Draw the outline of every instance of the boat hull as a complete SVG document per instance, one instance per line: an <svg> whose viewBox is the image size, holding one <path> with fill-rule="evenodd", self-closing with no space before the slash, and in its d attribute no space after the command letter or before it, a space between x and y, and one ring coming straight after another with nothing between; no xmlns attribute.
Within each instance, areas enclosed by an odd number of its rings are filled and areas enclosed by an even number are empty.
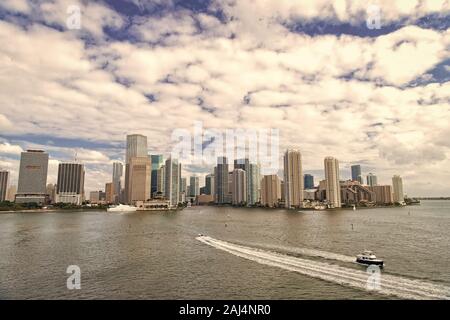
<svg viewBox="0 0 450 320"><path fill-rule="evenodd" d="M382 267L384 266L384 262L381 260L374 260L370 261L362 259L357 258L356 261L357 263L365 265L376 265Z"/></svg>

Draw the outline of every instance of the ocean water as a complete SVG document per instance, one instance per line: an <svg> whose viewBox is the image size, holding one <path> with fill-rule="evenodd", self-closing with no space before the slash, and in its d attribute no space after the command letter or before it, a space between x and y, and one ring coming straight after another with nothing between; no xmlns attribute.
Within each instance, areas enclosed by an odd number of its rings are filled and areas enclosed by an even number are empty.
<svg viewBox="0 0 450 320"><path fill-rule="evenodd" d="M450 201L422 201L422 205L399 208L340 210L322 212L255 209L223 207L195 207L175 212L155 212L109 213L101 211L34 213L18 213L0 214L0 299L283 299L450 299ZM375 275L354 262L354 256L364 249L372 250L385 261L386 267ZM65 282L69 276L66 272L68 265L78 265L81 271L81 290L68 290Z"/></svg>

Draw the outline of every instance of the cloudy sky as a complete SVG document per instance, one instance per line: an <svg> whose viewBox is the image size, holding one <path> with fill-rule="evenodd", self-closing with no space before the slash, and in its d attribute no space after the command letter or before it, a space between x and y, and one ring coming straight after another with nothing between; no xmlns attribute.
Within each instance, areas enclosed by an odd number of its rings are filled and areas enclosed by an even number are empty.
<svg viewBox="0 0 450 320"><path fill-rule="evenodd" d="M314 174L317 182L323 175L323 157L330 155L340 159L342 179L350 176L350 164L361 163L364 174L375 172L380 183L389 183L393 174L402 174L406 192L412 196L450 196L450 2L441 0L364 1L228 0L112 0L94 1L72 0L1 0L0 8L0 168L11 171L13 185L17 180L20 151L30 148L40 148L50 152L49 182L56 182L57 161L72 160L75 153L87 166L87 190L102 189L111 178L111 162L124 159L125 134L140 133L149 136L149 153L169 153L173 145L170 134L177 128L191 129L197 120L206 128L274 128L280 130L280 151L290 146L302 150L305 172ZM375 11L368 5L378 5L381 24L379 29L366 22ZM81 29L73 29L73 4L81 9ZM209 167L185 166L184 175L208 173Z"/></svg>

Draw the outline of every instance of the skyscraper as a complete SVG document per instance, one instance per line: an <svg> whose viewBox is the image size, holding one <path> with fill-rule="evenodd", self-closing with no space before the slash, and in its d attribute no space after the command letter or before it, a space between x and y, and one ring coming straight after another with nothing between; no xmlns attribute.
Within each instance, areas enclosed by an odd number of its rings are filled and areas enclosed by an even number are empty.
<svg viewBox="0 0 450 320"><path fill-rule="evenodd" d="M303 192L304 188L303 183L303 175L301 155L300 151L291 149L287 149L285 153L284 158L284 177L285 199L285 207L290 208L301 207L303 202L304 197Z"/></svg>
<svg viewBox="0 0 450 320"><path fill-rule="evenodd" d="M47 175L49 155L41 150L30 150L21 153L18 187L16 198L16 203L37 203L41 204L46 203L47 199L46 192Z"/></svg>
<svg viewBox="0 0 450 320"><path fill-rule="evenodd" d="M235 205L244 205L246 204L247 196L247 186L246 171L242 169L238 168L233 170L232 177L232 204Z"/></svg>
<svg viewBox="0 0 450 320"><path fill-rule="evenodd" d="M367 176L367 185L370 186L376 186L377 184L377 176L371 173L370 172Z"/></svg>
<svg viewBox="0 0 450 320"><path fill-rule="evenodd" d="M152 170L151 177L151 192L152 196L158 191L157 186L157 175L158 171L164 163L163 156L164 155L151 155Z"/></svg>
<svg viewBox="0 0 450 320"><path fill-rule="evenodd" d="M8 185L9 173L8 171L0 171L0 202L2 202L6 200L7 192Z"/></svg>
<svg viewBox="0 0 450 320"><path fill-rule="evenodd" d="M190 179L190 195L188 196L194 197L198 196L200 194L199 183L199 177L197 176L191 176Z"/></svg>
<svg viewBox="0 0 450 320"><path fill-rule="evenodd" d="M134 157L130 158L130 163L127 164L127 179L126 184L128 187L126 188L127 192L127 203L133 204L137 201L145 201L151 198L150 192L151 180L151 160L146 156L144 157Z"/></svg>
<svg viewBox="0 0 450 320"><path fill-rule="evenodd" d="M278 203L278 200L281 200L281 185L279 177L276 175L265 175L262 180L261 185L261 205L268 207L276 207Z"/></svg>
<svg viewBox="0 0 450 320"><path fill-rule="evenodd" d="M341 196L339 172L339 164L338 160L332 157L326 157L324 160L325 175L326 183L326 197L330 205L335 208L341 208Z"/></svg>
<svg viewBox="0 0 450 320"><path fill-rule="evenodd" d="M352 165L351 168L351 173L352 181L360 181L362 176L361 171L361 166L359 165Z"/></svg>
<svg viewBox="0 0 450 320"><path fill-rule="evenodd" d="M180 197L179 192L181 173L181 165L179 164L177 159L168 158L165 163L165 197L169 200L172 207L176 207L178 205Z"/></svg>
<svg viewBox="0 0 450 320"><path fill-rule="evenodd" d="M256 204L256 203L260 201L260 185L261 181L260 174L260 166L257 164L250 163L247 170L246 169L247 185L247 205L251 206Z"/></svg>
<svg viewBox="0 0 450 320"><path fill-rule="evenodd" d="M157 171L157 193L161 195L165 196L165 165L162 165Z"/></svg>
<svg viewBox="0 0 450 320"><path fill-rule="evenodd" d="M392 178L393 190L393 197L394 203L404 203L404 197L403 184L401 176L397 175L394 175Z"/></svg>
<svg viewBox="0 0 450 320"><path fill-rule="evenodd" d="M217 162L217 166L215 168L215 175L214 173L215 181L215 202L219 204L224 204L229 202L228 191L229 176L227 158L225 157L219 157Z"/></svg>
<svg viewBox="0 0 450 320"><path fill-rule="evenodd" d="M393 197L392 186L388 185L379 185L375 186L368 186L369 190L373 191L375 195L375 202L378 204L390 204L394 202Z"/></svg>
<svg viewBox="0 0 450 320"><path fill-rule="evenodd" d="M304 177L304 189L313 189L314 187L314 176L313 176L310 174L305 174Z"/></svg>
<svg viewBox="0 0 450 320"><path fill-rule="evenodd" d="M147 151L147 137L139 134L135 134L131 135L127 135L126 140L126 156L125 179L125 187L126 203L132 203L132 199L128 198L131 195L130 184L132 180L130 176L130 163L132 158L144 158L148 158ZM149 177L148 182L151 183L151 177ZM149 163L151 164L150 160L148 159ZM150 185L149 187L149 194L150 192ZM141 159L141 162L145 160Z"/></svg>
<svg viewBox="0 0 450 320"><path fill-rule="evenodd" d="M134 157L147 157L147 137L143 135L137 134L133 134L131 135L127 135L126 156L126 163L129 163L131 158Z"/></svg>
<svg viewBox="0 0 450 320"><path fill-rule="evenodd" d="M113 189L113 197L112 202L114 203L118 203L120 199L120 195L122 187L121 181L123 174L123 164L119 162L114 162L113 165L113 173L112 177Z"/></svg>
<svg viewBox="0 0 450 320"><path fill-rule="evenodd" d="M78 205L82 205L84 198L84 186L85 172L84 165L79 163L71 163L60 163L58 166L58 173L56 191L56 196L55 203L68 203Z"/></svg>
<svg viewBox="0 0 450 320"><path fill-rule="evenodd" d="M215 194L214 189L215 184L214 181L214 174L209 174L205 176L205 194L209 195L213 195Z"/></svg>

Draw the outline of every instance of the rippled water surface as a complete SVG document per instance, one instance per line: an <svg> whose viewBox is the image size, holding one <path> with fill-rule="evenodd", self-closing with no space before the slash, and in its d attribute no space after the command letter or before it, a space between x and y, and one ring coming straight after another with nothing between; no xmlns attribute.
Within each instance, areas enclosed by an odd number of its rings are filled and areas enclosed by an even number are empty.
<svg viewBox="0 0 450 320"><path fill-rule="evenodd" d="M0 299L53 299L58 298L133 299L366 299L440 299L450 297L450 277L450 201L422 201L422 205L400 208L348 210L321 212L205 207L197 207L170 213L143 213L69 212L0 214ZM386 265L380 276L380 289L376 292L366 290L366 268L353 263L353 257L363 249L374 250L379 257L385 260ZM68 265L78 265L81 269L81 290L67 290L66 285ZM199 232L208 236L198 238Z"/></svg>

